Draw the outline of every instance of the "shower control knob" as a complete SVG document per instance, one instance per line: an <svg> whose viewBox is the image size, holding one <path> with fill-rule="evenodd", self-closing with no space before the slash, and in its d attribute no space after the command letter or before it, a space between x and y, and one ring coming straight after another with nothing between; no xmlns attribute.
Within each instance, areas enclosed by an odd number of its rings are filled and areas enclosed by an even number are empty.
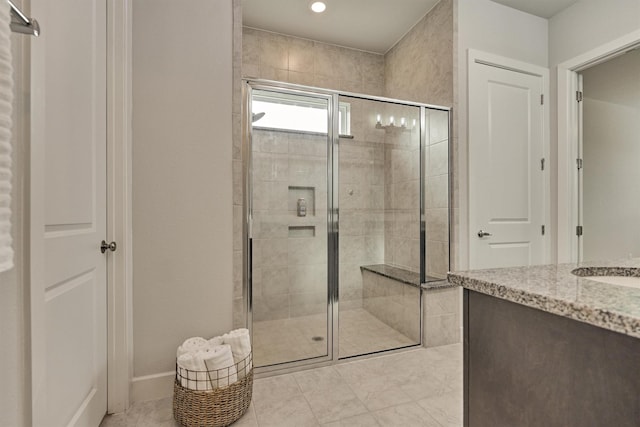
<svg viewBox="0 0 640 427"><path fill-rule="evenodd" d="M492 236L492 234L488 232L482 231L484 230L479 230L477 234L479 238L487 237L488 236Z"/></svg>
<svg viewBox="0 0 640 427"><path fill-rule="evenodd" d="M115 252L117 248L116 242L112 242L108 243L104 240L103 240L100 247L101 251L103 254L108 250L112 251L110 252Z"/></svg>

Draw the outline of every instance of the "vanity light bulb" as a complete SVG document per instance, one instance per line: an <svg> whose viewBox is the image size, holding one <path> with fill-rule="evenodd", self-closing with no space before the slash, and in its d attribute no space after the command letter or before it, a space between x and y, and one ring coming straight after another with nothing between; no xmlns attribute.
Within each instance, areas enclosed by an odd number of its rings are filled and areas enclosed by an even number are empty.
<svg viewBox="0 0 640 427"><path fill-rule="evenodd" d="M401 126L405 126L406 122L405 123L405 119L403 116L401 119Z"/></svg>
<svg viewBox="0 0 640 427"><path fill-rule="evenodd" d="M381 124L381 116L379 113L376 117L376 124Z"/></svg>
<svg viewBox="0 0 640 427"><path fill-rule="evenodd" d="M394 117L392 116L390 116L390 125L394 125Z"/></svg>
<svg viewBox="0 0 640 427"><path fill-rule="evenodd" d="M416 125L416 119L413 119L412 126L415 127Z"/></svg>

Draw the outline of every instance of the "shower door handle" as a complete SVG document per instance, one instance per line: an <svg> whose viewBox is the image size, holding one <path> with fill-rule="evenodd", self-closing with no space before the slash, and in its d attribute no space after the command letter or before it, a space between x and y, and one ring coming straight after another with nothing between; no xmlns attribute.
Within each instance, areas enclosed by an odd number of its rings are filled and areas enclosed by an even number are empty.
<svg viewBox="0 0 640 427"><path fill-rule="evenodd" d="M492 236L492 234L488 232L482 231L484 230L479 230L477 234L479 238L488 237L488 236Z"/></svg>

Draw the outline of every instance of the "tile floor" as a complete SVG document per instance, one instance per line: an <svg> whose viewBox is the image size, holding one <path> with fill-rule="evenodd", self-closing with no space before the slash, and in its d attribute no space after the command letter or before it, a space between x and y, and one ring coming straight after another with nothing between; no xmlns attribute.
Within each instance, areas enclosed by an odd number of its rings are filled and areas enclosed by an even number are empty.
<svg viewBox="0 0 640 427"><path fill-rule="evenodd" d="M267 366L273 364L322 356L327 354L327 324L326 315L321 314L285 319L254 322L253 339L254 359L256 366ZM340 311L339 357L347 357L407 346L415 344L411 339L384 323L363 308ZM324 341L313 341L312 337L322 337Z"/></svg>
<svg viewBox="0 0 640 427"><path fill-rule="evenodd" d="M450 427L462 425L462 345L456 344L436 348L412 350L405 352L255 380L252 403L246 414L233 425L237 427L337 426L403 426ZM100 427L175 427L179 425L173 420L171 398L156 401L136 403L126 414L106 417Z"/></svg>

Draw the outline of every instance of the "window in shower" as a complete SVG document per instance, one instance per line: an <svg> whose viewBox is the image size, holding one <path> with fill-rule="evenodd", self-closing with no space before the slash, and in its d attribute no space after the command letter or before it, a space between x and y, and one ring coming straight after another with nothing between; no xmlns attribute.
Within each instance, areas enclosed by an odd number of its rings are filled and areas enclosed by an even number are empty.
<svg viewBox="0 0 640 427"><path fill-rule="evenodd" d="M263 91L253 95L252 107L253 111L254 128L271 129L317 133L327 133L328 126L326 101L313 98L304 98L291 94ZM350 105L342 101L339 106L339 133L347 136L350 132Z"/></svg>

